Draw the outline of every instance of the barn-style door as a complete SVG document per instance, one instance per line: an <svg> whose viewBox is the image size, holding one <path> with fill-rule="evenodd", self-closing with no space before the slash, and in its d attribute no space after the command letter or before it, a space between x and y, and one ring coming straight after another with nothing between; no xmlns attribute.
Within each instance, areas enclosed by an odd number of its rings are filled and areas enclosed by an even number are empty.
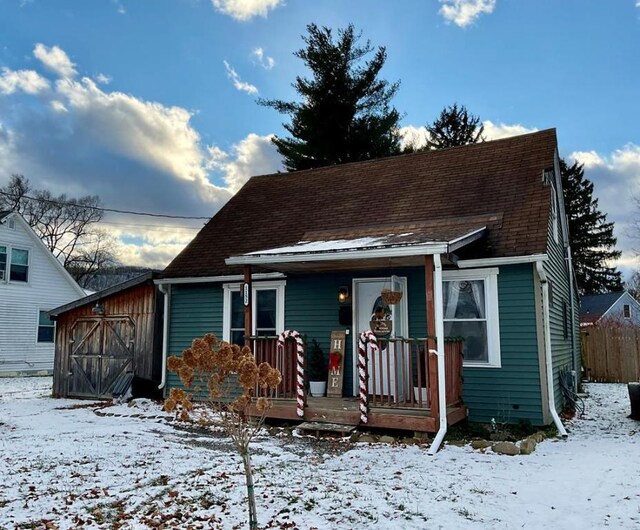
<svg viewBox="0 0 640 530"><path fill-rule="evenodd" d="M118 376L122 373L133 369L133 360L135 337L135 322L128 316L121 317L101 317L78 319L73 325L71 334L72 338L69 344L69 396L84 397L111 397L113 386Z"/></svg>

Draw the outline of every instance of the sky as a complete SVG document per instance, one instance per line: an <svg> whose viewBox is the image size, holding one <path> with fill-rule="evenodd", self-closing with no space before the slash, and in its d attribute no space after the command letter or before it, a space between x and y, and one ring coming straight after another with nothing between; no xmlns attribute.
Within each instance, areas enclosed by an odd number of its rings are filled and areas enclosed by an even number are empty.
<svg viewBox="0 0 640 530"><path fill-rule="evenodd" d="M14 174L24 174L34 187L74 196L98 194L107 208L194 217L211 217L252 175L276 172L283 167L270 138L283 134L286 117L257 103L257 98L297 99L291 84L297 75L310 75L296 56L309 22L339 30L351 23L375 46L386 46L388 57L381 77L402 83L393 104L403 114L402 125L407 138L424 136L424 125L433 121L445 105L463 104L483 121L488 139L556 127L561 157L584 164L586 176L593 181L600 208L614 222L623 256L618 265L627 275L638 267L634 249L640 247L632 225L640 212L633 197L640 194L640 0L349 0L91 0L0 0L0 187ZM106 214L103 225L116 239L119 258L126 264L163 267L193 238L204 221Z"/></svg>

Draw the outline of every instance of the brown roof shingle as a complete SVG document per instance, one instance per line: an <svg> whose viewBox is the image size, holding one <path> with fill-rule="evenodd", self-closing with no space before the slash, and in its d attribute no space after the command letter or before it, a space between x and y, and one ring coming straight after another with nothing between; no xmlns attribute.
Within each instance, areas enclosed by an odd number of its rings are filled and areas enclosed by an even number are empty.
<svg viewBox="0 0 640 530"><path fill-rule="evenodd" d="M431 151L309 170L252 177L245 185L205 226L194 239L164 270L162 277L197 277L237 273L240 269L225 265L225 258L265 249L292 245L304 239L305 234L323 231L345 232L364 235L373 226L447 223L456 218L474 216L491 218L500 222L487 223L488 235L483 246L485 256L503 257L546 252L550 192L542 177L545 169L553 168L556 148L555 129L510 138L438 151Z"/></svg>

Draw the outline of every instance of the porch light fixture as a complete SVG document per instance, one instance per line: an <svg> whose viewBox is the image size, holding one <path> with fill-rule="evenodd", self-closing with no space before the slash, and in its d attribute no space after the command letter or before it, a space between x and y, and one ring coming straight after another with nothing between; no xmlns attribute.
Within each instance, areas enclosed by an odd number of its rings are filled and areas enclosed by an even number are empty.
<svg viewBox="0 0 640 530"><path fill-rule="evenodd" d="M105 311L103 306L98 302L97 301L95 305L92 309L92 313L96 315L104 315Z"/></svg>
<svg viewBox="0 0 640 530"><path fill-rule="evenodd" d="M338 300L340 303L344 303L348 301L349 299L349 291L348 287L344 286L343 286L339 288L338 296Z"/></svg>

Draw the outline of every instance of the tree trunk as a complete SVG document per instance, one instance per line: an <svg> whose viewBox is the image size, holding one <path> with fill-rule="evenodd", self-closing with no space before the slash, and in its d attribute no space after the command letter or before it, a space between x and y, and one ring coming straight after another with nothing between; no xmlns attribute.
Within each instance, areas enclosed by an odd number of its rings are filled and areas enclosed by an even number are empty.
<svg viewBox="0 0 640 530"><path fill-rule="evenodd" d="M629 397L630 399L631 411L630 418L636 420L640 420L640 383L629 383L628 386Z"/></svg>
<svg viewBox="0 0 640 530"><path fill-rule="evenodd" d="M258 528L257 513L254 488L254 484L249 451L246 448L241 454L244 466L247 489L247 499L249 511L249 526L250 530L255 530Z"/></svg>

